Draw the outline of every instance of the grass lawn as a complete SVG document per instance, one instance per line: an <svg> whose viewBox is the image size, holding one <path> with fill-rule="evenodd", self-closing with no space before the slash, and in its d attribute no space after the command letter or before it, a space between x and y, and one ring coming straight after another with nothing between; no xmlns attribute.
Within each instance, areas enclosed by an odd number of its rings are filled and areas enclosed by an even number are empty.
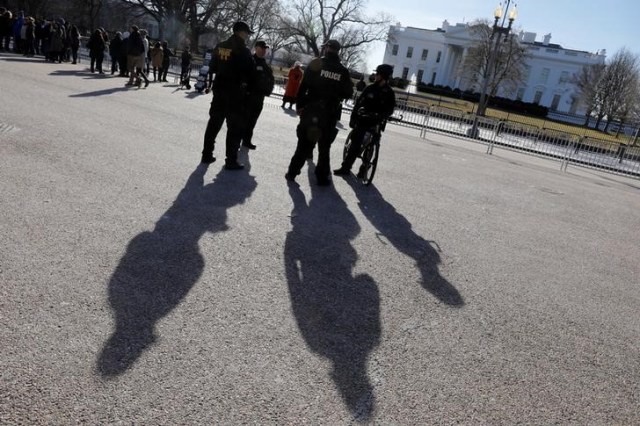
<svg viewBox="0 0 640 426"><path fill-rule="evenodd" d="M577 140L581 138L593 141L599 141L618 144L630 144L633 138L621 133L616 139L615 135L580 126L559 122L552 120L522 115L516 113L504 111L492 108L487 108L485 115L488 117L502 120L509 123L511 128L517 128L518 125L535 128L545 131L565 133L569 138ZM408 106L416 108L439 107L472 114L477 109L477 104L469 101L424 93L414 93L408 96L406 92L396 88L396 97L400 104L407 104L408 99Z"/></svg>

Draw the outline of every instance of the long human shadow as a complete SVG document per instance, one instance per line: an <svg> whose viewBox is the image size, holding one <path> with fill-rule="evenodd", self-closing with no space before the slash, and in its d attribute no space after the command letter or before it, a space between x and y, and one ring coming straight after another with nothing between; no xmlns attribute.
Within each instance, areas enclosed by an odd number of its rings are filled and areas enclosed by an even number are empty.
<svg viewBox="0 0 640 426"><path fill-rule="evenodd" d="M57 69L50 72L49 75L56 76L87 76L88 73L89 75L89 71L82 69L65 70L61 69Z"/></svg>
<svg viewBox="0 0 640 426"><path fill-rule="evenodd" d="M69 97L94 97L108 95L116 93L125 91L134 90L133 88L127 87L116 87L94 91L88 92L69 95Z"/></svg>
<svg viewBox="0 0 640 426"><path fill-rule="evenodd" d="M442 302L453 307L462 307L465 303L463 298L459 291L440 274L438 267L441 261L440 255L430 241L426 240L412 229L411 223L390 204L383 197L376 187L372 185L365 187L356 179L348 178L346 180L355 192L360 210L374 227L399 251L415 260L417 269L421 272L421 286Z"/></svg>
<svg viewBox="0 0 640 426"><path fill-rule="evenodd" d="M23 57L13 57L4 55L0 55L0 60L10 62L42 62L37 60L42 58L27 57L21 56Z"/></svg>
<svg viewBox="0 0 640 426"><path fill-rule="evenodd" d="M375 281L367 274L353 276L353 269L358 257L351 243L360 231L360 227L344 201L333 188L312 186L312 196L308 203L297 184L289 182L289 192L294 204L291 220L292 226L286 237L284 251L285 266L292 308L301 334L311 351L330 360L333 366L330 374L337 387L346 406L357 420L369 419L375 407L375 394L367 370L367 361L372 350L378 345L381 333L379 292Z"/></svg>
<svg viewBox="0 0 640 426"><path fill-rule="evenodd" d="M198 241L207 232L215 233L227 231L227 210L246 201L258 185L249 172L249 161L244 153L245 170L239 171L219 171L213 182L205 185L204 177L208 167L201 164L194 171L172 205L157 222L153 231L140 233L130 241L126 251L112 275L108 286L109 300L115 320L115 329L104 345L97 359L97 372L105 378L117 377L131 367L142 354L156 341L155 324L177 307L200 277L205 267L205 259L199 250Z"/></svg>

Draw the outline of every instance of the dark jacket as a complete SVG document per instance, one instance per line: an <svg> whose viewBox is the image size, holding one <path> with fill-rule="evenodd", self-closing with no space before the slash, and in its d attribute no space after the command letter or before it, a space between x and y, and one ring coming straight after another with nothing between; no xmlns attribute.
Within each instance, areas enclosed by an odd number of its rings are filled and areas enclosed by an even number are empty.
<svg viewBox="0 0 640 426"><path fill-rule="evenodd" d="M175 53L168 47L168 43L163 42L162 44L163 52L163 68L168 67L170 63L170 59L171 57L175 57Z"/></svg>
<svg viewBox="0 0 640 426"><path fill-rule="evenodd" d="M354 113L351 114L350 126L353 127L360 125L370 127L386 119L392 115L396 104L394 90L387 84L380 86L379 84L373 83L365 88L360 96L359 96L353 109Z"/></svg>
<svg viewBox="0 0 640 426"><path fill-rule="evenodd" d="M109 52L111 57L116 59L120 57L123 53L123 41L121 36L117 34L116 35L111 42L109 46Z"/></svg>
<svg viewBox="0 0 640 426"><path fill-rule="evenodd" d="M79 48L80 44L80 33L77 27L72 27L70 30L69 36L70 40L70 44L72 48Z"/></svg>
<svg viewBox="0 0 640 426"><path fill-rule="evenodd" d="M272 93L274 86L274 80L273 71L264 58L262 58L254 54L253 57L255 68L253 79L250 89L251 96L258 96L263 97L268 96Z"/></svg>
<svg viewBox="0 0 640 426"><path fill-rule="evenodd" d="M209 72L211 77L215 73L215 78L213 82L213 91L237 91L240 89L246 91L252 81L254 72L254 62L250 51L246 46L245 41L240 37L234 34L226 40L218 44L214 49Z"/></svg>
<svg viewBox="0 0 640 426"><path fill-rule="evenodd" d="M181 63L182 67L188 67L191 63L192 58L192 54L189 51L185 50L184 50L181 56Z"/></svg>
<svg viewBox="0 0 640 426"><path fill-rule="evenodd" d="M136 56L144 55L145 51L144 44L141 34L137 31L132 31L128 37L127 50L127 55Z"/></svg>
<svg viewBox="0 0 640 426"><path fill-rule="evenodd" d="M91 55L99 54L104 52L106 45L102 34L98 29L91 35L86 47L90 50Z"/></svg>
<svg viewBox="0 0 640 426"><path fill-rule="evenodd" d="M30 21L25 24L26 26L25 38L28 42L32 42L35 38L35 25Z"/></svg>
<svg viewBox="0 0 640 426"><path fill-rule="evenodd" d="M1 15L0 16L0 36L7 36L11 34L12 24L11 12L6 12Z"/></svg>
<svg viewBox="0 0 640 426"><path fill-rule="evenodd" d="M341 102L345 99L351 98L353 94L353 83L347 68L342 65L337 54L329 51L323 58L316 58L312 60L305 71L303 79L298 94L297 105L299 109L304 108L308 105L313 104L321 104L325 109L334 113L339 116Z"/></svg>

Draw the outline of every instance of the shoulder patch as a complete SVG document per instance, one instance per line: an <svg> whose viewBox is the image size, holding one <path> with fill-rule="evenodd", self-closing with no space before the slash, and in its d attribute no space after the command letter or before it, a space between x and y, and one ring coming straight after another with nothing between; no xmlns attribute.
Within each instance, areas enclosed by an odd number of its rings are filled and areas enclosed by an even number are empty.
<svg viewBox="0 0 640 426"><path fill-rule="evenodd" d="M220 60L225 61L229 60L229 59L231 55L231 49L225 48L220 47L219 49L218 47L218 55L220 59Z"/></svg>

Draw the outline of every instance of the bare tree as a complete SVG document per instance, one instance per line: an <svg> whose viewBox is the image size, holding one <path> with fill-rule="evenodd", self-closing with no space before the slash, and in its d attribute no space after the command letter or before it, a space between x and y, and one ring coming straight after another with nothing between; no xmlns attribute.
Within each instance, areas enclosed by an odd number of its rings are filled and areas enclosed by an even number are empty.
<svg viewBox="0 0 640 426"><path fill-rule="evenodd" d="M591 116L596 109L596 105L598 101L597 96L597 86L604 73L605 68L605 64L592 64L582 67L578 73L574 75L572 81L575 86L576 90L575 94L579 102L580 102L586 107L584 127L588 127Z"/></svg>
<svg viewBox="0 0 640 426"><path fill-rule="evenodd" d="M56 9L55 1L49 0L11 0L4 2L0 2L1 5L14 12L24 11L25 16L42 16L54 12L58 12Z"/></svg>
<svg viewBox="0 0 640 426"><path fill-rule="evenodd" d="M76 7L85 13L89 27L92 30L98 27L97 22L101 12L104 2L103 0L75 0Z"/></svg>
<svg viewBox="0 0 640 426"><path fill-rule="evenodd" d="M516 37L512 34L498 41L495 37L502 38L502 34L495 34L492 38L493 31L488 21L484 20L478 20L469 27L470 35L476 40L469 49L461 69L461 78L467 81L468 87L473 88L478 92L485 79L488 79L487 88L488 97L495 96L500 89L506 94L513 94L525 80L526 74L526 61L528 57L526 47L521 44ZM497 50L494 45L498 42Z"/></svg>
<svg viewBox="0 0 640 426"><path fill-rule="evenodd" d="M196 49L199 35L203 33L214 16L223 14L227 5L227 0L119 0L124 4L130 6L133 11L152 17L158 22L162 38L165 32L170 32L169 36L175 40L182 37L186 40Z"/></svg>
<svg viewBox="0 0 640 426"><path fill-rule="evenodd" d="M607 131L611 121L616 119L623 120L632 109L634 102L638 102L635 97L638 81L640 78L640 60L638 56L623 48L614 54L610 61L605 67L604 71L596 86L595 104L596 122L596 128L598 128L602 120L606 117L607 121L605 125L604 131Z"/></svg>
<svg viewBox="0 0 640 426"><path fill-rule="evenodd" d="M362 61L367 46L372 42L386 40L391 17L382 13L372 16L366 16L363 12L366 8L367 0L289 0L287 6L288 12L282 20L282 27L290 33L301 51L319 56L322 43L330 39L337 39L342 45L341 57L349 59L350 65L356 65L355 62Z"/></svg>

